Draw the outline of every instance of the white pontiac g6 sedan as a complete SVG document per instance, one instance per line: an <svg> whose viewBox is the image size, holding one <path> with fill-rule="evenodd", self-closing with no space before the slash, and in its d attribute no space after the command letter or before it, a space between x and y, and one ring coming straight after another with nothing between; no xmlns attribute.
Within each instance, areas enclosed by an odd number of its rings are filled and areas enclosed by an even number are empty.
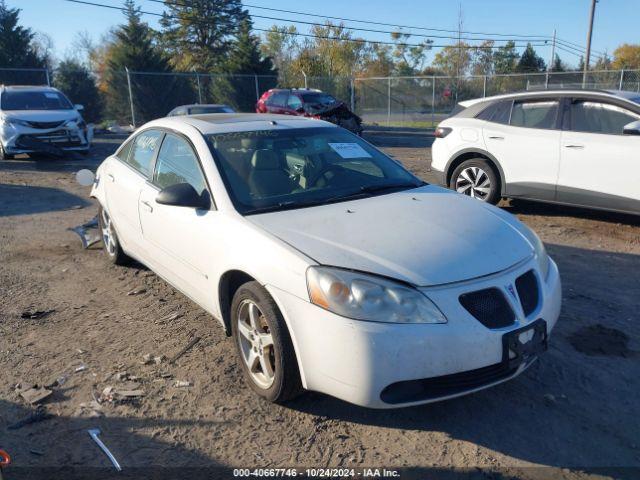
<svg viewBox="0 0 640 480"><path fill-rule="evenodd" d="M216 114L163 118L144 125L98 168L92 194L100 203L100 220L106 253L111 261L120 265L132 257L139 260L218 319L233 340L247 381L254 391L271 401L282 402L309 388L365 407L386 408L425 403L463 395L506 381L522 373L544 351L561 309L560 273L537 236L514 217L498 208L423 182L364 140L333 124L318 120L261 114Z"/></svg>

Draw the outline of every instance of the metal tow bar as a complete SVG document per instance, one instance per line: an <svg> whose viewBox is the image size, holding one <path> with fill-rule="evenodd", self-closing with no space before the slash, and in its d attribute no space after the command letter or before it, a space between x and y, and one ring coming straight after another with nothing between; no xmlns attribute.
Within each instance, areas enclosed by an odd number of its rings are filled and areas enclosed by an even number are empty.
<svg viewBox="0 0 640 480"><path fill-rule="evenodd" d="M95 428L93 429L87 429L88 432L91 437L103 452L105 453L116 469L116 470L121 471L122 469L120 465L114 456L109 450L106 446L98 437L101 433L100 429Z"/></svg>

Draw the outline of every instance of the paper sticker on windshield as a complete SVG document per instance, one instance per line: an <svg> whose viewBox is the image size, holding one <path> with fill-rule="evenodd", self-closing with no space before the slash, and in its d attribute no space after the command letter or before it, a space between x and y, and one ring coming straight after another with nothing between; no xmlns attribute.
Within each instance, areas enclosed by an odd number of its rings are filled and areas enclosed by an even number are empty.
<svg viewBox="0 0 640 480"><path fill-rule="evenodd" d="M47 98L54 99L58 99L58 95L56 93L52 93L46 92L44 94Z"/></svg>
<svg viewBox="0 0 640 480"><path fill-rule="evenodd" d="M328 145L337 153L344 159L365 158L371 158L371 155L362 148L359 144L355 143L329 143Z"/></svg>

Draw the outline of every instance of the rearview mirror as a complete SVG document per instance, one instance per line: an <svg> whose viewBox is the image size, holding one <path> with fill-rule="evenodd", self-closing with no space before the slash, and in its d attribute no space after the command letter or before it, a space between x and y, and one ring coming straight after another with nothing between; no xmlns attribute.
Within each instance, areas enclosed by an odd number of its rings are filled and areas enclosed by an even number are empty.
<svg viewBox="0 0 640 480"><path fill-rule="evenodd" d="M167 187L161 190L156 197L156 203L165 205L209 210L211 203L210 197L206 189L202 194L198 194L194 187L187 183L179 183Z"/></svg>
<svg viewBox="0 0 640 480"><path fill-rule="evenodd" d="M623 127L623 134L626 135L640 135L640 121L634 121L629 123Z"/></svg>
<svg viewBox="0 0 640 480"><path fill-rule="evenodd" d="M84 106L81 104L75 104L74 107L77 111L82 111L84 110Z"/></svg>

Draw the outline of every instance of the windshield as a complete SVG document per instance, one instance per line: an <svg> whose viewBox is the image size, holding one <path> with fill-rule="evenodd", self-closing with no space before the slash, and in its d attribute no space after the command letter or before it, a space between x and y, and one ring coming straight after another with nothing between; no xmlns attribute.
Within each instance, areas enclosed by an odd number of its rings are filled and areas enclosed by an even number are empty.
<svg viewBox="0 0 640 480"><path fill-rule="evenodd" d="M0 98L0 108L3 110L71 110L73 106L66 97L59 92L51 91L4 91Z"/></svg>
<svg viewBox="0 0 640 480"><path fill-rule="evenodd" d="M213 134L206 136L234 204L240 213L247 214L310 206L381 194L418 187L425 184L406 170L398 163L348 131L338 128L323 127L313 128L267 130Z"/></svg>
<svg viewBox="0 0 640 480"><path fill-rule="evenodd" d="M332 96L328 94L324 93L305 93L301 95L304 103L314 106L327 106L332 105L338 101Z"/></svg>
<svg viewBox="0 0 640 480"><path fill-rule="evenodd" d="M232 108L222 105L224 106L200 106L190 107L189 112L191 114L198 114L221 113L234 113L234 110Z"/></svg>

